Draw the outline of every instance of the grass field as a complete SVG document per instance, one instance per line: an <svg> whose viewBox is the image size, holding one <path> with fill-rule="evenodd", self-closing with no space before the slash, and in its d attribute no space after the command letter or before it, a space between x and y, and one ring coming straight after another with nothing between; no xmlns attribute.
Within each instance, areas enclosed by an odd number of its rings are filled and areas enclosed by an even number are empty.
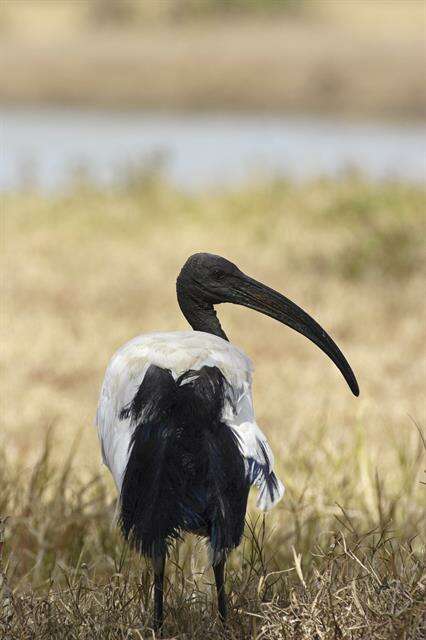
<svg viewBox="0 0 426 640"><path fill-rule="evenodd" d="M425 6L423 0L223 0L162 0L105 0L49 2L45 0L4 0L0 14L0 101L4 103L34 104L87 105L115 108L205 109L279 112L332 112L341 115L395 118L424 118L426 107L425 83L420 72L425 52Z"/></svg>
<svg viewBox="0 0 426 640"><path fill-rule="evenodd" d="M254 393L258 421L271 441L279 474L288 488L283 502L263 520L250 506L244 543L230 558L227 581L231 602L230 625L225 633L217 620L210 569L204 570L202 543L189 539L173 552L168 570L165 637L192 639L390 639L420 640L424 631L425 573L425 499L424 388L426 372L424 282L426 263L423 246L425 193L421 188L389 183L373 185L356 176L298 186L281 181L248 185L236 191L184 195L151 175L134 176L117 189L101 192L83 183L56 197L24 192L3 196L3 236L2 385L3 393L0 478L0 518L6 518L4 546L0 550L0 635L5 638L111 639L152 638L150 578L146 564L126 550L114 525L115 493L106 468L102 468L93 420L100 385L109 356L127 339L144 331L185 329L175 298L174 281L182 262L191 253L203 249L230 257L246 272L280 290L304 307L336 338L357 374L362 394L355 400L332 363L313 345L274 321L240 308L222 306L218 311L229 338L251 356L255 364Z"/></svg>

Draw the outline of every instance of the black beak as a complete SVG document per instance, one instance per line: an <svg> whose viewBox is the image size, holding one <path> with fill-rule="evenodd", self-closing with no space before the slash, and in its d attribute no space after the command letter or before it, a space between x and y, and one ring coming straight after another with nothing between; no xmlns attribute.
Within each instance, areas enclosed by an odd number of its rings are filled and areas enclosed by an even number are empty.
<svg viewBox="0 0 426 640"><path fill-rule="evenodd" d="M256 280L242 274L242 278L235 287L232 302L248 307L273 318L297 331L309 339L328 355L342 373L352 392L355 396L359 396L359 387L354 374L346 359L336 344L321 326L302 309L286 297Z"/></svg>

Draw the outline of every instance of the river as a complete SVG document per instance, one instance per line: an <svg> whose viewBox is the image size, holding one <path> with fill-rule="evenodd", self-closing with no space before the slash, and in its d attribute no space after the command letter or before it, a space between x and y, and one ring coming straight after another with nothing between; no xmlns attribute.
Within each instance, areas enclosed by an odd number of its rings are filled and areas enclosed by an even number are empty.
<svg viewBox="0 0 426 640"><path fill-rule="evenodd" d="M1 133L0 186L1 191L18 189L24 183L32 182L47 192L64 188L77 167L81 167L96 184L107 185L117 182L129 166L148 165L160 162L165 175L177 186L187 189L235 185L251 177L279 176L303 181L322 176L339 177L351 168L357 168L372 180L393 179L424 182L426 173L426 125L421 123L404 124L369 122L351 122L322 117L304 117L227 114L162 114L155 112L113 112L75 108L22 108L0 107Z"/></svg>

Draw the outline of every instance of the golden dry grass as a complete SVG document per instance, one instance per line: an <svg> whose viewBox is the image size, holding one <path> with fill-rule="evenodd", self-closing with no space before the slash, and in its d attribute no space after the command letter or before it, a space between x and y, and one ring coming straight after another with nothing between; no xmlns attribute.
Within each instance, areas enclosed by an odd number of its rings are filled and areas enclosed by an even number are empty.
<svg viewBox="0 0 426 640"><path fill-rule="evenodd" d="M423 2L336 0L301 3L299 12L277 11L275 2L267 3L273 13L242 10L244 3L238 4L239 12L198 13L197 3L173 2L129 3L132 8L127 21L101 19L110 13L101 7L115 3L62 2L58 3L7 0L3 6L0 45L0 98L1 102L80 104L113 107L156 107L174 109L224 109L282 111L332 111L340 114L409 117L424 117L426 101L425 87L420 69L425 52L425 14ZM157 6L168 7L169 11L157 12Z"/></svg>
<svg viewBox="0 0 426 640"><path fill-rule="evenodd" d="M3 614L3 625L11 637L137 638L136 623L149 627L149 577L132 555L121 561L122 543L111 522L114 492L106 470L102 470L93 419L99 387L109 357L124 341L143 331L185 329L175 298L174 281L181 264L190 253L204 249L227 256L248 273L278 289L307 309L336 338L357 374L362 396L355 400L335 368L311 343L271 320L244 309L224 306L218 310L229 337L252 357L255 367L254 391L257 416L274 449L278 471L288 487L285 499L266 519L266 532L260 522L231 560L227 586L234 592L229 638L421 638L421 613L424 596L424 451L417 426L425 421L425 258L423 250L425 192L420 188L394 184L371 185L355 177L337 183L322 181L299 187L283 182L252 185L233 192L188 196L153 178L134 179L120 189L103 192L82 186L59 198L20 193L3 197L5 241L2 370L3 402L0 517L10 516L5 547L8 582L14 590L14 615ZM170 569L167 628L179 638L224 637L210 616L209 575L191 555L191 543L184 544ZM66 461L74 442L77 447L69 470Z"/></svg>

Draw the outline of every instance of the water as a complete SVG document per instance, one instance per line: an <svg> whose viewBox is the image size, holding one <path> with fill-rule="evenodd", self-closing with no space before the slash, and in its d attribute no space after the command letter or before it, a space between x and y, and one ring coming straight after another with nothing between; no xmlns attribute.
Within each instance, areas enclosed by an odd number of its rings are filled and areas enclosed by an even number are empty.
<svg viewBox="0 0 426 640"><path fill-rule="evenodd" d="M147 162L158 156L166 159L165 174L178 186L191 189L217 185L233 185L253 175L287 177L302 180L320 176L338 176L351 167L358 168L371 179L395 178L423 182L426 175L426 158L425 154L426 124L349 123L328 118L225 114L221 115L165 115L148 112L115 113L102 111L70 108L0 108L0 119L2 127L2 151L0 161L0 190L17 189L23 181L36 182L44 190L60 189L66 185L73 169L83 166L94 181L101 184L116 182L126 166Z"/></svg>

